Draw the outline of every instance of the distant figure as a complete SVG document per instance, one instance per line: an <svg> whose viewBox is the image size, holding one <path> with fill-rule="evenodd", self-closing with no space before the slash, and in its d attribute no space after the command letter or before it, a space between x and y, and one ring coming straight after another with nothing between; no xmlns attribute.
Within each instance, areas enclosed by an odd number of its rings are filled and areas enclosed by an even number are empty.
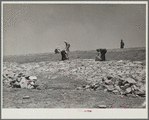
<svg viewBox="0 0 149 120"><path fill-rule="evenodd" d="M96 49L97 53L95 61L105 61L106 59L105 60L105 55L107 51L106 49Z"/></svg>
<svg viewBox="0 0 149 120"><path fill-rule="evenodd" d="M95 61L102 61L101 56L100 58L101 54L99 50L100 49L95 50L97 51L97 55L96 56Z"/></svg>
<svg viewBox="0 0 149 120"><path fill-rule="evenodd" d="M61 51L62 59L63 60L68 60L69 59L68 54L69 53L65 50L63 50Z"/></svg>
<svg viewBox="0 0 149 120"><path fill-rule="evenodd" d="M105 55L107 51L106 49L100 49L101 55L102 62L103 61L107 60L105 59Z"/></svg>
<svg viewBox="0 0 149 120"><path fill-rule="evenodd" d="M122 39L121 38L120 47L122 49L123 49L125 44L124 43Z"/></svg>
<svg viewBox="0 0 149 120"><path fill-rule="evenodd" d="M55 50L55 54L59 54L60 52L60 50L58 46L57 47Z"/></svg>
<svg viewBox="0 0 149 120"><path fill-rule="evenodd" d="M66 48L65 48L67 52L69 52L70 44L68 42L64 41L65 45L66 43Z"/></svg>

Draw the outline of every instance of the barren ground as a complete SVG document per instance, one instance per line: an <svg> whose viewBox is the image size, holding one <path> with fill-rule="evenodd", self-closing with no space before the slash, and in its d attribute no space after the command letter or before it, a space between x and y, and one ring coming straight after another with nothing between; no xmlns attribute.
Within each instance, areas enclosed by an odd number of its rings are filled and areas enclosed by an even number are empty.
<svg viewBox="0 0 149 120"><path fill-rule="evenodd" d="M79 79L75 80L73 75L72 78L65 76L58 78L49 80L49 79L44 78L44 76L40 75L38 75L38 79L40 80L35 83L41 86L41 90L33 89L29 90L27 89L11 88L7 87L9 86L3 85L3 108L97 108L97 106L101 104L105 104L108 108L137 108L144 102L145 98L145 97L123 96L124 97L112 94L114 93L106 92L102 91L104 90L93 91L81 90L77 90L76 87L82 85L87 84L85 80ZM119 49L109 50L108 51L106 55L106 59L107 61L114 60L123 60L140 61L144 61L144 65L145 63L145 55L146 53L145 48L133 48L129 49L125 49L123 50ZM47 61L60 61L61 59L61 55L59 54L50 53L50 54L46 53L44 54L29 55L17 56L5 56L4 58L4 62L16 62L21 64L25 63ZM70 60L77 59L95 59L95 57L96 51L76 51L74 52L70 52ZM23 96L28 96L31 98L27 99L23 99Z"/></svg>

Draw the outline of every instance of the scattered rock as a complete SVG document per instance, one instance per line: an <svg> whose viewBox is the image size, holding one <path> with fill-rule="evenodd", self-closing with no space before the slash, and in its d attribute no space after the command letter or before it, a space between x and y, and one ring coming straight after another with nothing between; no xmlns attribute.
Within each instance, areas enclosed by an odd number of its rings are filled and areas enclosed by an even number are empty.
<svg viewBox="0 0 149 120"><path fill-rule="evenodd" d="M114 78L110 75L107 75L108 80L111 80L109 79Z"/></svg>
<svg viewBox="0 0 149 120"><path fill-rule="evenodd" d="M147 107L146 106L146 101L144 101L144 103L142 105L143 108Z"/></svg>
<svg viewBox="0 0 149 120"><path fill-rule="evenodd" d="M20 84L21 88L27 88L28 87L28 83L26 79L26 78L23 77L21 81L20 80Z"/></svg>
<svg viewBox="0 0 149 120"><path fill-rule="evenodd" d="M35 84L35 81L37 81L37 77L35 76L27 76L22 73L17 74L19 75L14 74L14 76L12 74L8 75L10 74L8 74L3 76L5 81L5 79L7 79L7 83L10 84L10 87L15 88L20 88L33 89ZM9 76L11 75L12 76L14 77L11 77Z"/></svg>
<svg viewBox="0 0 149 120"><path fill-rule="evenodd" d="M81 79L85 80L89 84L76 88L79 90L83 89L88 90L92 89L95 90L99 90L104 89L102 90L112 92L115 94L133 94L141 96L145 96L146 89L145 84L146 86L146 69L145 64L141 64L143 63L139 61L132 62L127 60L123 60L117 61L116 60L110 61L103 61L105 62L96 61L96 63L94 59L77 59L79 60L74 59L76 60L64 61L54 62L50 61L44 62L40 62L36 63L36 62L20 64L16 63L8 62L3 62L3 81L4 85L7 85L13 88L16 88L39 89L39 87L35 87L35 83L37 80L37 75L40 74L46 78L47 79L55 79L61 76L68 76L70 77L75 76L74 79Z"/></svg>
<svg viewBox="0 0 149 120"><path fill-rule="evenodd" d="M126 89L125 94L127 94L131 92L131 90L132 92L131 87L130 87Z"/></svg>
<svg viewBox="0 0 149 120"><path fill-rule="evenodd" d="M108 91L111 92L114 90L114 86L113 85L109 85L107 88Z"/></svg>
<svg viewBox="0 0 149 120"><path fill-rule="evenodd" d="M135 84L137 83L134 79L130 78L126 78L126 81L130 83Z"/></svg>
<svg viewBox="0 0 149 120"><path fill-rule="evenodd" d="M108 85L113 85L114 83L110 80L105 80L105 84Z"/></svg>
<svg viewBox="0 0 149 120"><path fill-rule="evenodd" d="M107 89L104 89L104 92L107 92Z"/></svg>
<svg viewBox="0 0 149 120"><path fill-rule="evenodd" d="M116 90L121 91L120 87L116 85L115 88Z"/></svg>
<svg viewBox="0 0 149 120"><path fill-rule="evenodd" d="M119 60L118 62L117 60L118 64L120 62L120 63L123 62L123 60Z"/></svg>
<svg viewBox="0 0 149 120"><path fill-rule="evenodd" d="M117 95L120 94L118 90L113 90L112 92Z"/></svg>
<svg viewBox="0 0 149 120"><path fill-rule="evenodd" d="M30 99L30 97L28 96L23 96L23 99Z"/></svg>
<svg viewBox="0 0 149 120"><path fill-rule="evenodd" d="M35 76L29 76L30 81L31 80L33 80L37 81L37 77Z"/></svg>
<svg viewBox="0 0 149 120"><path fill-rule="evenodd" d="M134 90L135 91L139 89L134 85L131 86Z"/></svg>
<svg viewBox="0 0 149 120"><path fill-rule="evenodd" d="M98 105L99 108L106 108L106 105Z"/></svg>
<svg viewBox="0 0 149 120"><path fill-rule="evenodd" d="M85 88L86 89L90 88L89 84L88 86L87 84Z"/></svg>
<svg viewBox="0 0 149 120"><path fill-rule="evenodd" d="M82 88L81 87L77 87L77 90L82 90Z"/></svg>
<svg viewBox="0 0 149 120"><path fill-rule="evenodd" d="M121 89L125 90L129 87L131 86L129 85L131 84L127 83L123 86L121 86Z"/></svg>
<svg viewBox="0 0 149 120"><path fill-rule="evenodd" d="M138 90L140 91L135 91L135 94L139 95L137 96L145 97L146 95L144 91L142 90Z"/></svg>
<svg viewBox="0 0 149 120"><path fill-rule="evenodd" d="M132 63L137 64L142 64L142 62L140 61L135 61Z"/></svg>

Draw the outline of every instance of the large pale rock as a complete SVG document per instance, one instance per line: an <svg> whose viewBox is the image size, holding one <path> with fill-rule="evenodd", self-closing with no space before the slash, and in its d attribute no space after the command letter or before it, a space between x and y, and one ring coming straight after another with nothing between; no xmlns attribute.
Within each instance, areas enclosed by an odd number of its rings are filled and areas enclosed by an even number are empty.
<svg viewBox="0 0 149 120"><path fill-rule="evenodd" d="M114 77L111 75L107 75L108 80L109 80Z"/></svg>
<svg viewBox="0 0 149 120"><path fill-rule="evenodd" d="M125 90L126 89L131 86L129 85L131 84L127 83L123 86L121 86L121 89Z"/></svg>
<svg viewBox="0 0 149 120"><path fill-rule="evenodd" d="M107 88L108 91L111 92L114 90L114 86L113 85L109 85Z"/></svg>
<svg viewBox="0 0 149 120"><path fill-rule="evenodd" d="M35 87L32 85L30 83L27 87L27 89L33 89Z"/></svg>
<svg viewBox="0 0 149 120"><path fill-rule="evenodd" d="M139 88L134 85L130 86L135 90L133 91L139 90L137 89Z"/></svg>
<svg viewBox="0 0 149 120"><path fill-rule="evenodd" d="M89 89L91 87L88 85L86 85L85 89Z"/></svg>
<svg viewBox="0 0 149 120"><path fill-rule="evenodd" d="M116 90L121 91L121 88L120 87L116 85L115 88Z"/></svg>
<svg viewBox="0 0 149 120"><path fill-rule="evenodd" d="M146 94L145 93L143 90L139 89L138 91L135 91L135 95L136 94L140 96L145 97Z"/></svg>
<svg viewBox="0 0 149 120"><path fill-rule="evenodd" d="M35 76L30 76L29 78L30 80L34 80L37 81L37 77Z"/></svg>
<svg viewBox="0 0 149 120"><path fill-rule="evenodd" d="M130 87L126 89L125 94L127 94L131 92L132 91L131 87Z"/></svg>
<svg viewBox="0 0 149 120"><path fill-rule="evenodd" d="M140 61L135 61L132 63L137 64L142 64L142 62Z"/></svg>
<svg viewBox="0 0 149 120"><path fill-rule="evenodd" d="M25 77L22 77L21 82L20 80L20 84L21 88L27 88L28 84L28 82Z"/></svg>
<svg viewBox="0 0 149 120"><path fill-rule="evenodd" d="M126 78L126 81L133 84L134 84L138 83L133 79L129 77L130 78Z"/></svg>
<svg viewBox="0 0 149 120"><path fill-rule="evenodd" d="M106 105L98 105L99 108L106 108Z"/></svg>
<svg viewBox="0 0 149 120"><path fill-rule="evenodd" d="M113 85L114 83L110 80L105 80L105 84L108 85Z"/></svg>
<svg viewBox="0 0 149 120"><path fill-rule="evenodd" d="M146 106L146 101L144 101L145 102L141 105L144 109Z"/></svg>
<svg viewBox="0 0 149 120"><path fill-rule="evenodd" d="M113 90L112 92L117 95L121 93L117 90Z"/></svg>
<svg viewBox="0 0 149 120"><path fill-rule="evenodd" d="M120 61L116 61L119 63L124 62L123 60L118 60Z"/></svg>

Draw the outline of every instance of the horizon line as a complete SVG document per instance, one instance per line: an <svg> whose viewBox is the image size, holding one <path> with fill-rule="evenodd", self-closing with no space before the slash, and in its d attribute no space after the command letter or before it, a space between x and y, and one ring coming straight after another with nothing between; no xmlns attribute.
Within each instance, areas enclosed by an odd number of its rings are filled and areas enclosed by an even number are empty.
<svg viewBox="0 0 149 120"><path fill-rule="evenodd" d="M53 52L49 52L37 53L21 54L11 55L4 55L3 53L3 57L16 56L28 56L33 55L46 54L55 54L54 51ZM124 50L124 51L128 49L136 49L143 48L141 49L145 48L146 50L146 47L129 47L131 48L126 48L120 49L120 48L106 49L108 50ZM96 51L96 49L94 50L78 50L71 51L69 52L74 52L81 51L79 52L83 51L81 52L88 51ZM100 49L104 49L106 48L102 48ZM110 52L111 51L109 51L109 52Z"/></svg>

